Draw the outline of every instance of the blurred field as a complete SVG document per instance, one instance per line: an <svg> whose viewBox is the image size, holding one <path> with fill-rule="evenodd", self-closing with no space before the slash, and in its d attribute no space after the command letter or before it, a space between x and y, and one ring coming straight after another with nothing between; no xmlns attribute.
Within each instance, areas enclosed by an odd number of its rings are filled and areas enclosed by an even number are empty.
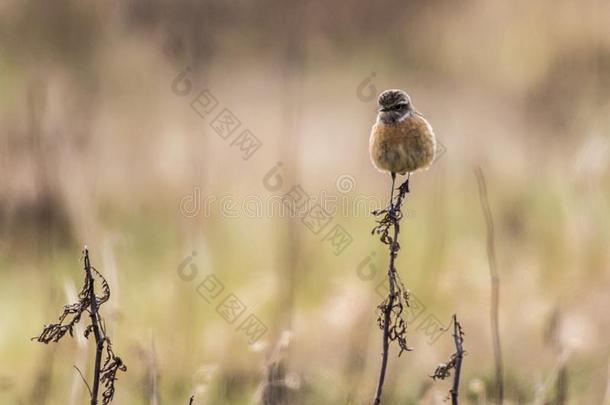
<svg viewBox="0 0 610 405"><path fill-rule="evenodd" d="M0 404L83 404L87 390L71 365L91 375L92 343L73 338L48 346L30 341L46 323L54 321L83 280L79 251L88 244L94 265L107 276L113 295L103 311L114 346L129 368L118 380L115 404L185 404L194 392L196 404L253 404L266 364L282 335L291 337L282 355L288 404L370 404L378 373L381 338L374 310L380 299L375 290L387 265L386 249L369 233L374 221L361 201L383 204L389 192L389 178L373 170L368 157L368 135L377 113L373 95L389 87L408 90L416 108L429 119L446 151L429 171L413 176L402 231L398 268L406 285L426 309L408 333L415 351L391 358L384 404L442 404L450 385L427 377L454 351L449 333L432 343L418 325L429 314L445 324L457 313L466 332L462 393L463 403L494 403L494 369L489 322L489 280L485 228L473 169L479 165L485 173L494 221L501 290L500 324L505 366L506 404L555 403L558 370L567 370L567 404L609 404L610 210L610 3L599 0L486 2L482 0L327 4L321 1L300 2L142 1L80 3L72 0L49 2L5 0L0 9ZM274 204L296 184L312 196L326 195L341 205L329 226L341 225L354 241L338 256L322 233L315 235L299 219L281 215ZM242 124L233 137L224 141L209 125L222 108L228 108ZM229 325L217 311L217 305L231 292L247 307L241 318ZM255 314L269 329L253 346L237 327L248 314ZM246 127L263 143L247 161L233 140ZM202 119L190 103L205 88L218 100L217 110ZM209 304L196 290L209 274L215 274L226 289ZM189 66L190 92L183 97L174 93L171 83ZM364 263L378 273L368 282L357 275ZM192 282L180 278L180 264L196 272ZM268 186L273 168L283 183L273 190ZM271 212L256 213L257 201L266 202Z"/></svg>

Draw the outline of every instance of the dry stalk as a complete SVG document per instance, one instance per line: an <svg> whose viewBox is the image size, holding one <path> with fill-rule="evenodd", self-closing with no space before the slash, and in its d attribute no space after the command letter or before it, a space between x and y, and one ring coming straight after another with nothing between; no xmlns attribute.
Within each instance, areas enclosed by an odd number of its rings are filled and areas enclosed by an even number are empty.
<svg viewBox="0 0 610 405"><path fill-rule="evenodd" d="M409 305L409 295L396 270L395 261L400 247L398 240L402 215L401 208L405 197L409 190L409 176L398 189L399 193L394 201L394 195L395 175L392 175L392 188L389 208L373 212L374 216L381 217L371 232L380 236L381 242L389 246L389 262L387 275L389 286L388 295L378 307L379 314L378 319L378 325L383 331L383 347L381 368L373 405L381 404L381 397L386 374L390 342L396 341L400 349L399 356L404 351L412 350L407 343L407 324L404 312Z"/></svg>
<svg viewBox="0 0 610 405"><path fill-rule="evenodd" d="M455 313L452 318L453 330L453 335L455 347L455 352L451 356L448 362L440 364L435 371L431 378L435 380L439 379L443 380L450 377L452 368L454 371L454 375L452 387L450 391L450 397L452 401L452 405L458 405L459 386L461 371L462 360L465 353L463 348L464 334L461 324L457 320Z"/></svg>
<svg viewBox="0 0 610 405"><path fill-rule="evenodd" d="M88 313L90 320L83 333L86 339L93 333L96 346L95 362L93 374L93 384L90 390L91 398L90 405L97 405L100 385L104 387L102 394L102 405L108 405L112 401L115 391L114 383L117 379L116 375L118 371L126 371L126 367L120 357L116 356L112 349L112 343L106 333L103 320L99 311L101 305L108 301L110 294L110 288L104 277L91 265L88 250L85 246L83 253L85 277L84 285L78 295L78 302L66 305L57 323L46 325L40 335L34 338L39 342L47 344L51 342L59 342L67 333L73 337L75 325L80 321L83 314ZM102 296L95 296L95 284L96 280L101 284ZM106 354L103 366L102 361L104 349Z"/></svg>
<svg viewBox="0 0 610 405"><path fill-rule="evenodd" d="M495 244L495 237L493 219L487 196L487 191L485 179L481 168L477 167L475 171L477 179L481 204L486 223L487 233L487 252L489 264L491 285L491 297L490 318L492 334L495 364L496 384L497 399L500 405L503 404L504 395L503 374L503 365L499 327L499 315L500 281L496 263Z"/></svg>

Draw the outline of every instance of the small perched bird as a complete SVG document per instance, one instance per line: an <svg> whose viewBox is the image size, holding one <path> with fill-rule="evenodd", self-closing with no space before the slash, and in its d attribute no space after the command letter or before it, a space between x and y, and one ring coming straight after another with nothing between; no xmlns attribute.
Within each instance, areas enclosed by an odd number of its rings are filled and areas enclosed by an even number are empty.
<svg viewBox="0 0 610 405"><path fill-rule="evenodd" d="M390 89L381 93L378 99L379 111L376 122L372 128L369 147L372 163L378 170L391 173L393 192L396 173L405 174L428 168L434 159L436 148L435 136L431 126L422 115L413 108L410 98L406 92L398 89Z"/></svg>

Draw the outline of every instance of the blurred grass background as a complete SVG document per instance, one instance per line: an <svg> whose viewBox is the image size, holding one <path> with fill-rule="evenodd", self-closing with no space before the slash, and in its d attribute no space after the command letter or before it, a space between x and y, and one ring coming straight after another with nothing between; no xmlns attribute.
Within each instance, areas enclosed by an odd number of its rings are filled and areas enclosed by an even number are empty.
<svg viewBox="0 0 610 405"><path fill-rule="evenodd" d="M2 404L81 404L86 391L72 364L91 375L92 343L73 338L48 347L31 341L79 288L83 275L78 259L84 243L91 249L93 264L108 277L113 294L103 310L115 350L129 366L118 382L115 404L186 404L191 393L196 393L195 404L251 404L269 358L285 330L291 339L282 355L290 404L368 404L376 383L382 343L373 310L380 299L374 291L387 263L384 247L368 233L374 221L367 215L334 215L332 225L340 224L354 240L339 257L298 219L277 215L223 215L219 206L191 217L181 214L180 203L198 188L202 196L270 199L298 184L312 196L324 191L353 203L364 197L386 202L390 179L372 169L368 156L368 135L377 111L370 93L398 87L409 91L416 108L429 119L446 151L429 171L413 176L397 266L409 290L444 324L456 311L466 332L462 393L467 403L493 403L493 357L489 324L489 277L483 221L473 167L483 167L494 218L501 287L500 315L507 403L557 403L555 383L559 369L567 370L567 404L608 403L610 272L609 150L610 112L610 3L599 0L486 2L481 0L410 2L327 2L143 0L82 3L72 0L48 2L5 0L0 5L0 398ZM384 403L442 403L450 386L427 377L453 350L449 333L430 345L426 335L412 327L409 338L416 351L391 359ZM202 119L190 107L191 100L206 88L262 141L262 147L248 160L209 127L214 115ZM212 273L269 328L254 346L196 292L197 285ZM186 97L174 95L171 82L188 66L193 91ZM179 277L177 269L193 251L197 277L188 283ZM282 190L270 191L263 179L281 161ZM356 272L367 256L378 273L375 281L363 281ZM338 178L348 176L354 186L345 194L336 188Z"/></svg>

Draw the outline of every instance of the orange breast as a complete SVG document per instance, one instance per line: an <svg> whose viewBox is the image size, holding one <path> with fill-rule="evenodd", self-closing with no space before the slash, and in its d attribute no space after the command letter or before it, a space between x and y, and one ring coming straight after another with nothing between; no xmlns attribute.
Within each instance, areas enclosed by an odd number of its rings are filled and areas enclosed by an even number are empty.
<svg viewBox="0 0 610 405"><path fill-rule="evenodd" d="M372 162L378 170L404 174L427 168L433 161L436 147L435 138L432 128L424 118L416 114L410 114L403 120L395 124L386 124L378 121L372 128L369 147Z"/></svg>

